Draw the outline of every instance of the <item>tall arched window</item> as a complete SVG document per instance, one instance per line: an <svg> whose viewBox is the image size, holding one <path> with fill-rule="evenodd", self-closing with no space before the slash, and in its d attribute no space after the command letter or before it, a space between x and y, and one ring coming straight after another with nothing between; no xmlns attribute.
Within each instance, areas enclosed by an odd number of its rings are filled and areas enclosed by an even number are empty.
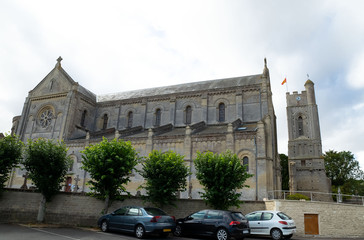
<svg viewBox="0 0 364 240"><path fill-rule="evenodd" d="M185 112L185 123L187 124L191 124L192 120L192 110L191 106L187 106Z"/></svg>
<svg viewBox="0 0 364 240"><path fill-rule="evenodd" d="M108 119L108 115L106 114L104 114L103 119L103 125L102 129L104 130L107 129Z"/></svg>
<svg viewBox="0 0 364 240"><path fill-rule="evenodd" d="M244 158L243 156L243 165L247 166L246 167L246 171L249 171L249 158L245 156Z"/></svg>
<svg viewBox="0 0 364 240"><path fill-rule="evenodd" d="M220 103L218 107L218 121L220 122L224 122L225 120L225 105L224 103Z"/></svg>
<svg viewBox="0 0 364 240"><path fill-rule="evenodd" d="M128 114L127 121L127 127L130 128L132 127L133 123L133 113L131 110Z"/></svg>
<svg viewBox="0 0 364 240"><path fill-rule="evenodd" d="M299 116L298 119L297 123L298 127L298 136L302 136L304 135L303 126L303 120L302 116Z"/></svg>
<svg viewBox="0 0 364 240"><path fill-rule="evenodd" d="M81 122L80 123L82 127L85 127L85 121L87 112L88 111L84 110L81 117Z"/></svg>
<svg viewBox="0 0 364 240"><path fill-rule="evenodd" d="M155 126L160 126L161 122L161 110L158 108L155 113Z"/></svg>

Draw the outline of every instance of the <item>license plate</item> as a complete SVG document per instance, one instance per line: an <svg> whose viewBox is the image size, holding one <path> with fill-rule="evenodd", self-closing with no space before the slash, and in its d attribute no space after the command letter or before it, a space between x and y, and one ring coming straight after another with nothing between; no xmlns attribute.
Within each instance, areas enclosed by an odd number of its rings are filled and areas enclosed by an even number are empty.
<svg viewBox="0 0 364 240"><path fill-rule="evenodd" d="M171 232L171 229L163 229L163 232Z"/></svg>
<svg viewBox="0 0 364 240"><path fill-rule="evenodd" d="M243 230L244 235L245 233L249 233L249 231L247 230Z"/></svg>

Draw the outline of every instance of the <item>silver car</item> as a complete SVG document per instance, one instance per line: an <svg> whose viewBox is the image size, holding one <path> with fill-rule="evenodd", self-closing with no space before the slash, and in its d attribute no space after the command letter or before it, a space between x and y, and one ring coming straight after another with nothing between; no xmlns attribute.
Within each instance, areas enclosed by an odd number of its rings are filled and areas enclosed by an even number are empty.
<svg viewBox="0 0 364 240"><path fill-rule="evenodd" d="M279 240L284 238L286 239L290 239L296 231L296 226L294 222L291 217L282 212L278 211L271 211L265 210L267 211L257 211L247 214L246 217L249 220L250 232L251 235L269 235L275 240Z"/></svg>
<svg viewBox="0 0 364 240"><path fill-rule="evenodd" d="M165 238L170 233L174 232L176 225L175 218L166 214L165 212L158 208L150 207L126 206L120 208L109 214L103 216L99 218L98 222L98 226L105 232L111 230L117 231L134 233L137 238L143 238L146 234L151 233L156 233Z"/></svg>

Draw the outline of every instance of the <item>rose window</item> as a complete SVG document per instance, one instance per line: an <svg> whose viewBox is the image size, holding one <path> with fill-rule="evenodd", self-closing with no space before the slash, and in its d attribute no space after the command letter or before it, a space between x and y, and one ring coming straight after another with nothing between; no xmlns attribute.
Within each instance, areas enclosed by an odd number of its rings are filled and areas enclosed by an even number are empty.
<svg viewBox="0 0 364 240"><path fill-rule="evenodd" d="M47 109L43 111L40 116L40 125L44 128L48 127L51 123L53 117L53 113L51 109Z"/></svg>

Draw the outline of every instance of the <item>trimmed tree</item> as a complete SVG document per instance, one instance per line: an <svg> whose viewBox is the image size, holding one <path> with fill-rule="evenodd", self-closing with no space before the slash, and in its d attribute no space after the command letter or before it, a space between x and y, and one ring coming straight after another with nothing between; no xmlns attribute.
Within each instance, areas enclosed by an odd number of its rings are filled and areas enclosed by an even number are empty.
<svg viewBox="0 0 364 240"><path fill-rule="evenodd" d="M118 197L123 193L128 193L124 185L130 181L129 177L138 162L138 154L132 146L130 142L114 139L110 141L104 137L100 143L86 147L82 152L84 154L82 162L83 166L82 168L90 173L91 179L89 182L93 195L105 200L105 203L103 213L107 213L110 201Z"/></svg>
<svg viewBox="0 0 364 240"><path fill-rule="evenodd" d="M67 155L67 150L66 145L62 142L57 142L57 143L50 139L43 139L41 138L33 141L29 139L25 149L23 164L28 173L30 178L42 195L42 199L39 208L37 221L43 223L46 209L46 202L51 201L52 197L62 188L62 184L68 169L71 163L71 159Z"/></svg>
<svg viewBox="0 0 364 240"><path fill-rule="evenodd" d="M177 195L178 191L186 191L186 179L189 174L189 168L185 165L184 156L178 154L172 151L161 153L160 151L154 150L149 155L147 159L143 162L142 166L142 170L140 172L141 176L143 176L146 181L141 187L145 188L147 195L144 200L151 202L160 207L162 207L165 205L174 205L173 202L177 199Z"/></svg>
<svg viewBox="0 0 364 240"><path fill-rule="evenodd" d="M245 181L253 175L248 173L245 166L237 156L228 151L220 154L215 154L211 152L197 153L197 157L194 161L196 172L196 176L202 185L205 192L201 192L201 195L205 202L216 209L227 209L232 206L238 207L242 203L239 199L242 194L236 190L249 186L245 184Z"/></svg>
<svg viewBox="0 0 364 240"><path fill-rule="evenodd" d="M17 136L13 135L5 135L5 137L1 138L0 141L0 193L3 191L5 182L9 179L9 172L10 172L12 168L17 167L21 159L23 143L21 142Z"/></svg>
<svg viewBox="0 0 364 240"><path fill-rule="evenodd" d="M288 156L284 154L279 154L280 158L281 172L282 182L281 187L282 185L282 190L289 190L289 179Z"/></svg>

